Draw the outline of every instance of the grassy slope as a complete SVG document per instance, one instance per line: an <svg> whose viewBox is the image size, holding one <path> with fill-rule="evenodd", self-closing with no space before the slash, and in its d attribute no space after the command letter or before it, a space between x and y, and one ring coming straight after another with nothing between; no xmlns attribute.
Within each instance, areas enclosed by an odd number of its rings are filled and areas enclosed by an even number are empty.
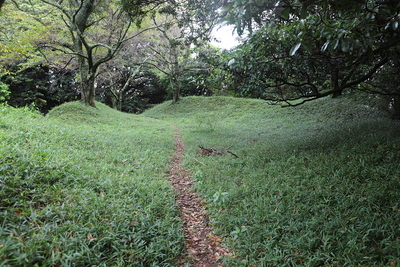
<svg viewBox="0 0 400 267"><path fill-rule="evenodd" d="M399 124L388 120L372 109L352 103L348 100L323 100L293 109L268 106L264 101L218 97L208 98L190 97L173 106L166 102L139 116L124 114L110 109L100 104L97 111L73 102L54 109L46 118L26 109L0 108L0 266L89 266L164 266L175 265L183 247L182 235L173 192L166 178L166 173L173 147L173 130L170 123L176 123L182 130L187 148L186 165L192 170L199 190L204 196L211 212L213 223L235 251L237 259L227 259L227 266L297 266L396 266L400 261L400 214L399 197L400 155ZM238 159L228 154L222 157L203 157L197 154L198 145L217 148L232 147L231 151L238 155Z"/></svg>
<svg viewBox="0 0 400 267"><path fill-rule="evenodd" d="M54 109L46 118L27 109L14 109L0 105L0 266L174 266L182 252L183 244L181 225L174 199L174 193L166 177L167 167L173 151L173 130L170 124L152 119L117 112L99 103L97 111L74 101Z"/></svg>
<svg viewBox="0 0 400 267"><path fill-rule="evenodd" d="M214 223L219 233L227 237L229 245L236 251L237 259L227 259L228 266L362 266L395 266L400 263L400 163L400 150L399 123L391 121L369 107L356 104L347 99L325 99L294 108L283 108L267 105L264 101L218 97L209 98L187 97L174 106L167 102L147 111L143 115L176 123L182 130L187 148L186 165L192 170L199 190L207 201ZM238 155L238 159L228 154L224 156L204 157L196 154L199 145L220 149L233 146L230 150Z"/></svg>

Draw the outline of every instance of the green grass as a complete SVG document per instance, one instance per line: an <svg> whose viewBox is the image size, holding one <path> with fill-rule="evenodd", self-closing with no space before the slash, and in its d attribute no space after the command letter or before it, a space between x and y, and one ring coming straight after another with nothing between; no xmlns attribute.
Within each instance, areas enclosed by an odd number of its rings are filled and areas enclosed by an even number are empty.
<svg viewBox="0 0 400 267"><path fill-rule="evenodd" d="M0 266L179 266L179 258L185 252L182 227L173 190L168 180L168 168L174 148L173 123L180 127L186 145L185 166L190 169L211 216L211 222L234 252L236 257L224 259L227 266L398 266L400 262L400 123L386 119L386 114L348 99L324 99L293 108L271 106L262 101L224 97L188 97L173 105L169 102L159 105L139 116L121 113L98 103L98 109L88 108L77 102L62 105L43 117L34 111L0 106ZM238 158L230 154L209 157L198 154L199 146L231 150Z"/></svg>
<svg viewBox="0 0 400 267"><path fill-rule="evenodd" d="M98 109L92 109L75 102L60 106L44 117L28 109L16 109L0 106L0 266L176 266L177 259L183 252L183 235L174 193L167 178L167 172L173 149L173 130L170 124L148 118L120 113L97 102Z"/></svg>
<svg viewBox="0 0 400 267"><path fill-rule="evenodd" d="M264 101L220 97L206 98L189 96L176 105L165 103L147 111L144 115L176 123L182 130L187 150L185 162L197 181L197 188L207 201L213 224L235 252L236 258L225 258L227 266L397 266L400 262L400 150L399 123L387 119L385 115L367 106L358 104L349 99L325 99L294 108L281 108L277 106L268 106ZM206 157L197 154L199 145L221 149L229 147L239 158L230 155Z"/></svg>

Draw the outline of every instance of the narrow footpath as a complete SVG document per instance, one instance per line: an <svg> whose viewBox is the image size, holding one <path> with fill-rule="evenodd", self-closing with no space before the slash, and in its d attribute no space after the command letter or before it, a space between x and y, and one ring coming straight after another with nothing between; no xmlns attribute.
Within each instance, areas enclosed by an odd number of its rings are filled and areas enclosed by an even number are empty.
<svg viewBox="0 0 400 267"><path fill-rule="evenodd" d="M177 200L180 210L182 219L184 223L185 243L189 256L182 259L181 266L186 266L185 264L189 263L196 267L222 267L220 260L221 256L226 255L232 255L230 251L221 245L221 238L215 235L209 222L209 218L204 207L201 203L201 199L192 187L194 182L191 177L189 171L181 166L184 150L184 144L178 127L174 124L175 132L175 151L170 169L170 180L174 189L177 191Z"/></svg>

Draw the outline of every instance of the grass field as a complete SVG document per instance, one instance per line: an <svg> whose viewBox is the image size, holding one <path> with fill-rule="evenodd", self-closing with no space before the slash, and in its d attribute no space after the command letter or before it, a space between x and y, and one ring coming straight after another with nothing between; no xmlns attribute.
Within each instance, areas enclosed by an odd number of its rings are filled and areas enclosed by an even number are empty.
<svg viewBox="0 0 400 267"><path fill-rule="evenodd" d="M53 110L46 118L27 109L14 109L0 106L0 227L0 266L171 266L175 266L178 258L183 252L183 245L181 223L174 199L175 195L166 177L169 163L173 150L173 130L170 124L148 118L120 113L98 103L97 111L77 103L69 103Z"/></svg>
<svg viewBox="0 0 400 267"><path fill-rule="evenodd" d="M211 216L211 221L217 232L234 252L236 257L224 259L227 266L400 266L400 125L376 110L348 99L324 99L294 108L283 108L267 105L264 101L223 97L188 97L173 106L169 101L159 105L139 116L117 112L101 104L94 110L75 102L60 106L44 117L31 110L0 106L0 266L178 266L179 257L185 253L182 226L174 199L175 195L168 180L168 167L174 147L172 123L180 128L186 145L185 166L190 169ZM198 145L222 150L229 148L238 158L228 153L222 156L201 156Z"/></svg>
<svg viewBox="0 0 400 267"><path fill-rule="evenodd" d="M400 266L400 124L386 119L384 115L365 105L358 105L348 99L325 99L295 108L283 108L267 105L264 101L216 97L212 98L190 97L175 105L165 103L148 111L144 115L177 123L182 130L187 148L186 164L197 181L197 187L206 200L214 225L220 234L227 238L228 244L236 253L236 259L226 259L228 266ZM197 154L199 145L219 150L229 148L238 158L230 155L206 157Z"/></svg>

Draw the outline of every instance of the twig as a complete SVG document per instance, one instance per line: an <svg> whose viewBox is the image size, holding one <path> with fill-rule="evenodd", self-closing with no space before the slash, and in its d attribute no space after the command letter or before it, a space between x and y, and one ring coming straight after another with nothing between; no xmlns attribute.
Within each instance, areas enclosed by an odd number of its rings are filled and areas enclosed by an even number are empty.
<svg viewBox="0 0 400 267"><path fill-rule="evenodd" d="M195 158L194 159L195 161L205 166L205 164L204 163L200 161Z"/></svg>
<svg viewBox="0 0 400 267"><path fill-rule="evenodd" d="M239 158L237 155L230 151L226 151L237 158Z"/></svg>

